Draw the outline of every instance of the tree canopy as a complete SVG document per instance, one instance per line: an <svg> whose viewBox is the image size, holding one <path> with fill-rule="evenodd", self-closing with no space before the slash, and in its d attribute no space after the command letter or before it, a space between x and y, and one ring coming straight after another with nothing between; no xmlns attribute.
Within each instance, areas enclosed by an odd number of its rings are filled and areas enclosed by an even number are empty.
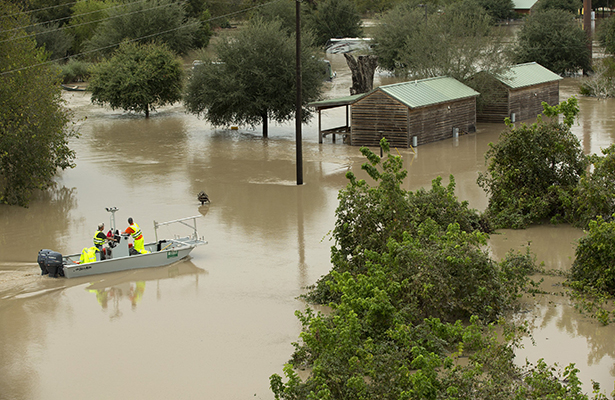
<svg viewBox="0 0 615 400"><path fill-rule="evenodd" d="M612 55L615 55L615 18L608 18L602 20L597 30L597 37L603 47L604 46L606 52Z"/></svg>
<svg viewBox="0 0 615 400"><path fill-rule="evenodd" d="M316 7L310 10L305 19L306 28L310 30L314 33L316 44L322 46L326 44L328 40L332 38L351 37L361 37L363 34L361 17L355 4L352 0L324 0L316 3Z"/></svg>
<svg viewBox="0 0 615 400"><path fill-rule="evenodd" d="M584 155L578 138L569 130L579 110L576 99L573 97L555 107L551 107L544 103L545 115L551 118L563 113L565 122L560 123L556 120L543 121L540 117L538 122L529 126L525 124L515 128L512 124L501 134L496 144L490 144L490 149L486 152L487 172L479 174L478 183L487 192L489 199L487 212L493 225L498 228L523 228L530 224L557 219L564 220L570 217L573 194L588 165L587 159Z"/></svg>
<svg viewBox="0 0 615 400"><path fill-rule="evenodd" d="M513 52L516 63L537 62L557 74L575 73L582 69L588 71L591 67L591 56L588 45L589 44L587 36L583 29L578 25L571 13L556 9L551 9L533 13L528 17L518 33L518 42Z"/></svg>
<svg viewBox="0 0 615 400"><path fill-rule="evenodd" d="M528 281L527 276L534 268L535 261L529 253L509 253L498 263L490 259L488 251L484 250L486 235L474 229L471 221L477 221L477 213L458 201L453 193L454 181L445 189L437 178L429 191L407 192L399 186L407 174L401 167L401 156L392 156L385 138L380 143L385 155L382 159L365 147L360 150L368 160L362 167L374 181L374 187L348 172L349 185L340 192L332 253L333 270L317 284L316 290L330 294L322 300L332 308L329 313L316 312L309 308L296 314L303 327L291 359L284 369L286 382L276 373L269 378L276 399L476 399L481 400L542 398L585 399L574 365L567 366L562 376L541 360L535 365L515 366L514 349L520 331L505 325L500 326L502 334L496 334L495 324L486 324L508 307L512 307ZM301 380L296 369L309 369L309 374ZM459 356L467 356L467 364L455 362ZM604 396L598 394L593 398L603 400Z"/></svg>
<svg viewBox="0 0 615 400"><path fill-rule="evenodd" d="M92 103L102 105L108 104L112 109L122 109L127 111L144 112L146 117L149 117L149 112L157 107L178 102L182 99L184 73L181 61L166 46L154 44L123 43L115 54L108 60L100 63L93 68L91 79L88 86L92 93Z"/></svg>
<svg viewBox="0 0 615 400"><path fill-rule="evenodd" d="M509 65L509 61L506 57L504 37L493 29L493 20L477 2L470 0L465 0L447 6L442 14L431 4L414 5L405 3L388 12L383 18L382 22L375 30L373 48L381 67L394 72L398 75L418 79L445 75L450 76L463 82L481 70L492 71L499 71Z"/></svg>
<svg viewBox="0 0 615 400"><path fill-rule="evenodd" d="M542 0L536 4L536 11L542 11L551 9L567 11L568 12L575 15L578 13L579 9L583 7L583 1L579 0Z"/></svg>
<svg viewBox="0 0 615 400"><path fill-rule="evenodd" d="M192 48L195 38L195 33L199 30L200 22L195 19L187 18L182 4L171 0L147 0L128 3L121 7L108 9L108 18L99 24L94 35L84 46L87 51L98 51L104 55L109 55L116 50L118 45L126 40L135 40L141 43L148 43L152 42L167 45L169 49L178 54L185 54Z"/></svg>
<svg viewBox="0 0 615 400"><path fill-rule="evenodd" d="M497 21L510 19L514 18L515 14L514 9L514 4L512 0L478 0L479 5L481 5L493 19Z"/></svg>
<svg viewBox="0 0 615 400"><path fill-rule="evenodd" d="M0 190L0 202L26 206L33 191L50 187L58 170L73 167L74 153L69 147L69 139L77 135L69 125L70 115L62 100L58 71L53 67L44 63L48 60L43 50L37 47L33 38L13 38L22 36L26 33L18 28L30 24L14 7L0 0Z"/></svg>
<svg viewBox="0 0 615 400"><path fill-rule="evenodd" d="M580 285L578 286L588 292L587 287L591 287L603 293L607 293L611 296L615 294L615 270L612 265L615 265L615 221L605 221L601 216L590 222L588 235L580 239L576 250L575 257L571 270L570 280Z"/></svg>
<svg viewBox="0 0 615 400"><path fill-rule="evenodd" d="M267 123L270 118L279 123L293 119L296 111L295 38L287 34L278 20L266 22L257 16L251 20L246 28L233 35L222 38L221 42L215 47L216 58L208 60L194 68L192 76L189 80L185 100L186 107L191 112L202 116L214 126L249 125L263 124L263 136L268 137ZM316 56L316 49L310 45L309 37L302 35L301 57L302 75L302 99L303 105L318 99L321 93L324 65ZM304 108L302 116L305 122L310 116L309 111Z"/></svg>

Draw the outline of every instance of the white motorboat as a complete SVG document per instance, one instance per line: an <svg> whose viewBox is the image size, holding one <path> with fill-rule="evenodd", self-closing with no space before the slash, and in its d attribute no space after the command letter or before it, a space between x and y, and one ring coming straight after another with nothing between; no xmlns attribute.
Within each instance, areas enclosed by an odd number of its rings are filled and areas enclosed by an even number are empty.
<svg viewBox="0 0 615 400"><path fill-rule="evenodd" d="M115 229L115 212L119 210L115 207L106 209L112 213L111 220L112 231L116 233L115 237L118 241L107 244L104 248L103 254L97 253L95 262L82 262L80 253L63 256L56 252L49 250L40 250L38 262L43 274L48 273L51 277L63 276L71 278L135 269L166 266L187 257L194 248L207 242L198 237L196 220L201 215L160 223L154 221L156 241L145 244L145 248L148 252L143 254L132 252L128 234L119 234ZM185 237L178 237L171 239L158 240L158 227L176 223L184 225L192 229L192 234Z"/></svg>

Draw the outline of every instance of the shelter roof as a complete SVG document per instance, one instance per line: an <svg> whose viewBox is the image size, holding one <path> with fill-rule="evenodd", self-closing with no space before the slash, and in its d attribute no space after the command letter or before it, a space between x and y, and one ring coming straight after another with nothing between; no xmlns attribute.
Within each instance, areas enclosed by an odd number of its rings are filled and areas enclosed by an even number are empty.
<svg viewBox="0 0 615 400"><path fill-rule="evenodd" d="M530 62L532 63L519 64L510 68L508 72L497 77L502 83L513 89L551 82L563 79L562 77L539 64L535 62Z"/></svg>
<svg viewBox="0 0 615 400"><path fill-rule="evenodd" d="M365 95L365 93L359 94L348 96L331 99L322 100L309 103L308 106L313 107L317 109L324 109L337 107L351 104L359 98Z"/></svg>
<svg viewBox="0 0 615 400"><path fill-rule="evenodd" d="M532 8L538 0L513 0L514 10L528 10Z"/></svg>
<svg viewBox="0 0 615 400"><path fill-rule="evenodd" d="M443 103L478 96L478 92L451 77L442 76L438 77L393 84L381 86L372 91L380 90L411 108L415 108Z"/></svg>

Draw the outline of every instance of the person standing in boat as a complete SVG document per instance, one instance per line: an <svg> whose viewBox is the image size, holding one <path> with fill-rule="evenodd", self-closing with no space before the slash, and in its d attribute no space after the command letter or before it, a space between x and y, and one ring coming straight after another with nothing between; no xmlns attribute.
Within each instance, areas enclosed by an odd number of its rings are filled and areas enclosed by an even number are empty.
<svg viewBox="0 0 615 400"><path fill-rule="evenodd" d="M117 241L112 237L108 237L104 232L104 223L100 223L99 225L98 223L98 229L95 233L93 239L94 246L100 251L101 259L105 259L105 255L103 251L103 246L106 240L113 241Z"/></svg>
<svg viewBox="0 0 615 400"><path fill-rule="evenodd" d="M134 245L133 247L136 252L143 254L149 253L149 251L145 250L144 245L144 239L141 230L138 225L134 222L132 217L128 218L129 227L123 233L129 234L133 237L134 241Z"/></svg>

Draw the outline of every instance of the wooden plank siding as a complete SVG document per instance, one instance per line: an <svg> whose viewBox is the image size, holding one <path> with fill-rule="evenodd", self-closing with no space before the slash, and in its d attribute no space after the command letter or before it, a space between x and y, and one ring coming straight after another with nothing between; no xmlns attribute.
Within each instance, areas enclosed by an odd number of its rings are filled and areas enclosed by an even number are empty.
<svg viewBox="0 0 615 400"><path fill-rule="evenodd" d="M412 143L412 137L417 135L417 145L424 144L453 137L453 128L459 128L459 133L475 131L476 117L476 102L475 97L412 109L384 93L377 91L359 100L352 105L351 112L351 129L350 144L357 146L368 146L377 147L382 136L386 137L392 147L409 148Z"/></svg>
<svg viewBox="0 0 615 400"><path fill-rule="evenodd" d="M509 102L509 89L501 83L494 80L493 87L493 93L491 93L488 104L484 104L481 110L477 110L477 122L496 123L502 123L506 117L510 117Z"/></svg>
<svg viewBox="0 0 615 400"><path fill-rule="evenodd" d="M429 143L453 137L453 128L459 128L459 133L474 132L476 123L476 103L475 98L471 98L409 110L409 141L411 144L412 136L417 136L418 145Z"/></svg>
<svg viewBox="0 0 615 400"><path fill-rule="evenodd" d="M515 120L518 121L533 119L543 112L542 101L552 106L559 104L559 81L556 81L523 88L509 91L509 115L515 112Z"/></svg>
<svg viewBox="0 0 615 400"><path fill-rule="evenodd" d="M357 146L371 146L378 147L382 136L386 137L391 146L405 148L409 147L408 136L408 107L398 101L385 93L379 91L375 91L370 94L362 98L353 104L351 108L351 129L350 144Z"/></svg>

